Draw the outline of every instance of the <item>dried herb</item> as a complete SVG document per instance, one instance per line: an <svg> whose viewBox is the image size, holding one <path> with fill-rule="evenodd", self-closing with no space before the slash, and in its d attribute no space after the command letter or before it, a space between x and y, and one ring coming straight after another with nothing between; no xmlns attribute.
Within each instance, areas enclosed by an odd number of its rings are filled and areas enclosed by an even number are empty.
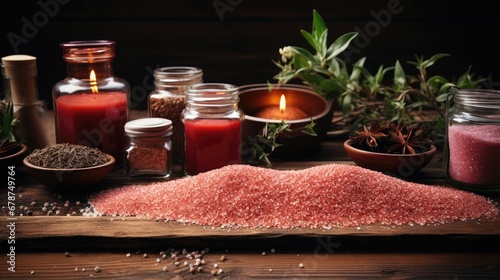
<svg viewBox="0 0 500 280"><path fill-rule="evenodd" d="M422 130L416 125L409 127L400 123L388 123L382 124L379 122L375 122L368 129L365 125L362 130L356 132L356 135L351 137L350 145L356 148L368 151L393 154L415 154L424 152L429 150L431 144L429 140L420 137Z"/></svg>
<svg viewBox="0 0 500 280"><path fill-rule="evenodd" d="M108 162L107 154L96 148L91 148L86 146L64 143L62 143L35 150L28 156L28 161L37 166L46 168L69 169L83 168L101 165Z"/></svg>

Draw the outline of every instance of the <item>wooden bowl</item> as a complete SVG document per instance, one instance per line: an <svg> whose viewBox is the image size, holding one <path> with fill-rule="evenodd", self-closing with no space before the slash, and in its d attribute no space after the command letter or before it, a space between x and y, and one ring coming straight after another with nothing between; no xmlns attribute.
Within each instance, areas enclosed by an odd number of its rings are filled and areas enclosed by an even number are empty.
<svg viewBox="0 0 500 280"><path fill-rule="evenodd" d="M391 154L372 152L355 148L350 145L350 139L345 141L343 146L349 157L359 166L373 170L403 177L410 177L427 165L432 160L436 153L437 149L433 144L427 152L415 154Z"/></svg>
<svg viewBox="0 0 500 280"><path fill-rule="evenodd" d="M1 157L0 158L0 167L4 170L9 166L17 166L22 164L24 158L29 152L29 151L28 147L24 144L20 144L19 150L13 154L7 156Z"/></svg>
<svg viewBox="0 0 500 280"><path fill-rule="evenodd" d="M115 158L107 153L108 161L104 164L91 167L71 169L45 168L34 165L29 162L27 156L23 161L24 166L28 173L36 180L46 186L59 192L72 193L78 193L90 189L105 178L113 169L115 164Z"/></svg>
<svg viewBox="0 0 500 280"><path fill-rule="evenodd" d="M277 142L283 145L274 150L270 157L284 159L302 159L319 151L320 146L326 135L332 119L333 113L332 103L313 91L308 86L288 84L273 88L270 92L267 84L253 84L240 87L238 107L244 112L245 116L243 127L243 146L257 135L261 134L266 124L273 123L281 123L281 120L261 118L254 116L261 110L270 106L279 106L279 101L282 94L285 94L286 98L287 107L297 107L304 111L310 118L299 119L295 120L284 120L295 131L279 137ZM311 117L315 124L314 130L318 136L312 136L302 133L299 129L311 123Z"/></svg>

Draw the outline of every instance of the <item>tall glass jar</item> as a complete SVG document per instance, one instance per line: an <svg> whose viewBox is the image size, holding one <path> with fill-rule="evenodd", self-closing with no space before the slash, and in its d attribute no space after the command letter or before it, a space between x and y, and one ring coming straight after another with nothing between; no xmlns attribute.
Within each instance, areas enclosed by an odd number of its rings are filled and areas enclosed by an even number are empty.
<svg viewBox="0 0 500 280"><path fill-rule="evenodd" d="M171 146L172 124L170 120L162 118L153 118L149 117L130 121L126 123L125 127L126 139L127 139L125 151L125 175L128 177L142 177L167 178L171 176L172 170Z"/></svg>
<svg viewBox="0 0 500 280"><path fill-rule="evenodd" d="M500 192L500 166L498 162L500 155L500 91L480 89L454 89L448 93L447 110L447 132L445 150L446 176L451 183L462 188L479 192Z"/></svg>
<svg viewBox="0 0 500 280"><path fill-rule="evenodd" d="M148 112L150 117L154 117L165 118L171 120L173 124L172 145L172 159L173 163L181 163L183 152L183 137L182 124L180 118L182 112L185 108L186 90L188 86L203 82L203 70L195 67L175 66L173 67L166 67L155 69L154 74L155 82L155 89L148 95Z"/></svg>
<svg viewBox="0 0 500 280"><path fill-rule="evenodd" d="M228 165L241 163L241 144L242 122L244 118L243 112L238 108L239 92L237 87L229 84L215 83L201 83L189 86L186 95L186 107L181 116L184 129L184 174L189 176L215 169Z"/></svg>
<svg viewBox="0 0 500 280"><path fill-rule="evenodd" d="M54 85L52 92L55 115L55 124L58 143L78 144L97 148L113 156L119 165L123 162L124 136L124 126L128 120L129 110L129 100L130 85L124 80L113 75L112 61L115 56L115 41L99 40L101 41L75 41L62 43L63 57L67 64L67 77L63 80Z"/></svg>

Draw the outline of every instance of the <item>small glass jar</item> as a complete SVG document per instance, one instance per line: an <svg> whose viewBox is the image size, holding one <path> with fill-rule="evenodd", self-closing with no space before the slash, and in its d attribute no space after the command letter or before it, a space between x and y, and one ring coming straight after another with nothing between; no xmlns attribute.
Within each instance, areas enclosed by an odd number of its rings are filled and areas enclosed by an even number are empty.
<svg viewBox="0 0 500 280"><path fill-rule="evenodd" d="M125 175L128 177L144 177L167 178L171 176L172 172L172 154L171 150L172 146L171 138L172 132L172 121L162 118L143 118L127 122L125 126L126 140L127 138L126 147L124 152L125 162Z"/></svg>
<svg viewBox="0 0 500 280"><path fill-rule="evenodd" d="M186 95L186 107L181 116L184 129L184 174L190 176L232 164L237 164L241 163L241 142L242 124L244 117L243 111L238 108L239 92L237 87L229 84L215 83L201 83L189 86Z"/></svg>
<svg viewBox="0 0 500 280"><path fill-rule="evenodd" d="M454 88L448 93L447 108L447 124L445 153L446 175L450 183L464 189L480 192L500 192L500 168L497 161L500 156L500 91L480 89L458 89Z"/></svg>
<svg viewBox="0 0 500 280"><path fill-rule="evenodd" d="M55 116L57 143L63 143L78 144L96 148L115 157L117 163L123 163L124 135L124 126L128 119L129 112L128 103L130 87L126 81L113 75L112 60L115 56L115 42L103 40L104 41L77 41L62 43L63 57L67 64L67 77L53 86L52 94Z"/></svg>
<svg viewBox="0 0 500 280"><path fill-rule="evenodd" d="M175 67L167 67L159 68L154 70L155 88L148 96L148 112L150 117L158 117L172 120L173 126L172 143L173 163L181 163L183 152L183 135L182 126L180 118L182 112L185 108L186 90L190 85L202 82L203 71L195 67L173 66Z"/></svg>

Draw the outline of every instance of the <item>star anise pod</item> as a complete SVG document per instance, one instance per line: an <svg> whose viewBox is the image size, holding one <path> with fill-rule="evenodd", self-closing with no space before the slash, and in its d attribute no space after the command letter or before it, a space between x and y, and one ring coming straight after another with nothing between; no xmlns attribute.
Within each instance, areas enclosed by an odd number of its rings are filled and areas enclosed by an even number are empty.
<svg viewBox="0 0 500 280"><path fill-rule="evenodd" d="M399 124L397 125L392 125L389 130L389 136L387 140L391 145L386 153L401 154L414 154L426 151L428 148L428 142L423 139L419 137L421 131L415 126L409 127Z"/></svg>
<svg viewBox="0 0 500 280"><path fill-rule="evenodd" d="M388 129L390 124L380 124L380 122L375 122L368 128L363 124L363 131L357 131L355 136L351 137L351 145L365 150L376 151L379 149L381 139L387 137Z"/></svg>

